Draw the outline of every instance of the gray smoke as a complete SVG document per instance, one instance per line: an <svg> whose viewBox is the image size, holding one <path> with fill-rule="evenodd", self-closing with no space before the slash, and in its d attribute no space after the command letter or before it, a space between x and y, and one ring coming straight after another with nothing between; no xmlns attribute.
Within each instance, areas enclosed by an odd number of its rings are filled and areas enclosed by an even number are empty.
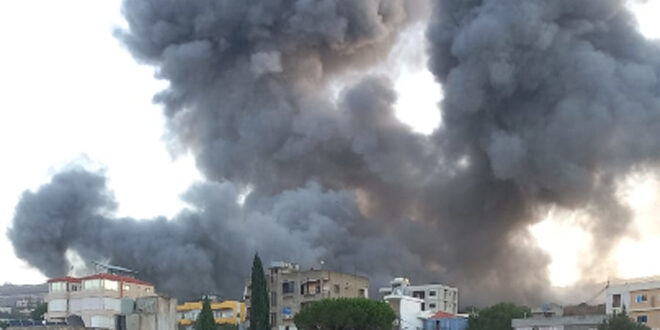
<svg viewBox="0 0 660 330"><path fill-rule="evenodd" d="M118 219L112 216L115 204L102 176L75 169L61 173L37 192L24 194L9 233L19 256L52 277L66 273L65 251L74 249L85 259L104 258L139 271L166 292L189 297L213 290L237 296L248 273L251 256L256 250L267 260L292 260L311 266L324 259L330 267L370 275L374 289L393 276L409 276L416 282L439 281L460 286L464 304L481 304L508 299L534 303L548 293L547 258L534 244L526 230L550 206L589 212L598 249L604 254L626 231L630 212L615 198L616 181L636 169L656 166L660 152L660 48L639 35L622 0L556 0L518 1L434 0L430 19L424 0L275 0L271 1L197 0L126 0L123 7L130 29L116 33L138 60L154 65L170 86L154 98L163 106L174 146L192 152L208 182L193 186L184 198L192 207L172 219ZM414 133L395 117L393 106L397 96L387 78L368 75L333 98L329 88L349 74L356 75L384 60L400 33L411 23L429 18L428 36L432 70L443 87L442 127L429 137ZM243 206L236 202L241 192L250 191Z"/></svg>

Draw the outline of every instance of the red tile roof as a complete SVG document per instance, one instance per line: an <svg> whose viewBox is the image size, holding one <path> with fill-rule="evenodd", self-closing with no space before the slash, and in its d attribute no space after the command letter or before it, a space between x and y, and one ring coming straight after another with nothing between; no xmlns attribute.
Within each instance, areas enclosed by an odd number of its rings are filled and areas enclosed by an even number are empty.
<svg viewBox="0 0 660 330"><path fill-rule="evenodd" d="M81 281L80 279L68 276L63 276L65 277L61 277L50 279L46 282L48 283L59 282L63 282L80 283Z"/></svg>
<svg viewBox="0 0 660 330"><path fill-rule="evenodd" d="M430 317L433 319L438 319L451 318L455 318L456 316L456 315L448 313L441 311L438 312L432 316Z"/></svg>
<svg viewBox="0 0 660 330"><path fill-rule="evenodd" d="M83 280L98 279L106 279L124 282L132 283L149 286L153 286L153 284L130 277L110 274L102 273L84 277L80 278L76 278L68 276L60 277L51 279L47 281L48 283L59 282L66 282L79 283Z"/></svg>
<svg viewBox="0 0 660 330"><path fill-rule="evenodd" d="M142 285L153 286L153 284L133 278L132 277L116 275L104 273L99 273L101 274L97 274L81 278L79 279L81 280L98 279L106 279L125 282L138 284Z"/></svg>

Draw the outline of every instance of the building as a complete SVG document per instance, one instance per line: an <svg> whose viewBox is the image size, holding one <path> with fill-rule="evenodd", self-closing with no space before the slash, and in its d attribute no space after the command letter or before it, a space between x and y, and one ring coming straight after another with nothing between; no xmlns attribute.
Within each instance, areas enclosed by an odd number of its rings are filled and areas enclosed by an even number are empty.
<svg viewBox="0 0 660 330"><path fill-rule="evenodd" d="M421 312L422 312L422 306L424 302L422 299L395 293L394 294L385 296L384 299L394 311L396 316L396 330L419 330L423 329L423 324Z"/></svg>
<svg viewBox="0 0 660 330"><path fill-rule="evenodd" d="M270 293L270 315L272 329L287 330L296 330L293 318L306 304L326 298L357 297L368 298L368 288L369 282L367 277L323 269L317 269L301 270L299 265L282 262L272 262L266 277ZM248 283L245 292L245 299L248 304L251 293L251 287ZM249 303L247 307L249 317Z"/></svg>
<svg viewBox="0 0 660 330"><path fill-rule="evenodd" d="M468 323L468 317L462 316L446 313L441 311L436 313L428 318L424 320L424 330L466 330Z"/></svg>
<svg viewBox="0 0 660 330"><path fill-rule="evenodd" d="M134 301L130 298L122 298L122 302L129 302L128 304L123 303L121 315L117 316L118 330L173 330L177 329L177 300L173 298L158 296L146 296L137 298Z"/></svg>
<svg viewBox="0 0 660 330"><path fill-rule="evenodd" d="M211 310L213 311L215 322L218 324L226 324L237 325L244 324L246 319L246 306L243 302L232 300L228 300L220 302L211 302ZM178 324L184 327L188 330L191 330L193 324L201 311L203 303L201 300L197 302L187 302L181 305L177 306L177 312Z"/></svg>
<svg viewBox="0 0 660 330"><path fill-rule="evenodd" d="M451 314L457 314L458 310L458 288L438 284L416 285L412 286L407 278L398 277L390 282L390 287L379 289L379 292L388 295L401 295L414 297L423 300L421 307L421 311L427 311L432 314L442 311Z"/></svg>
<svg viewBox="0 0 660 330"><path fill-rule="evenodd" d="M87 327L111 329L116 329L116 316L120 314L122 297L132 301L143 297L156 296L154 288L152 284L131 277L106 273L102 273L80 278L67 276L48 280L49 291L45 298L48 305L45 320L51 322L63 322L70 316L75 315L80 316Z"/></svg>
<svg viewBox="0 0 660 330"><path fill-rule="evenodd" d="M542 307L532 308L530 317L512 320L512 328L515 330L597 330L607 317L603 305L595 306L589 306L585 304L574 306L563 307L556 304L544 304Z"/></svg>
<svg viewBox="0 0 660 330"><path fill-rule="evenodd" d="M660 328L660 279L656 278L649 278L645 279L641 279L618 281L608 286L606 290L606 311L608 315L621 312L625 309L628 314L633 320L646 325L655 330Z"/></svg>

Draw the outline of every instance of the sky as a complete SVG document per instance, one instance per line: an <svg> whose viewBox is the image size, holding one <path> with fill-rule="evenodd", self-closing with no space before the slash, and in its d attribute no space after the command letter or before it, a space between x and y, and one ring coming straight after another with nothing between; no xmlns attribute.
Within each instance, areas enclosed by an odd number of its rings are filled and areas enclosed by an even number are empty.
<svg viewBox="0 0 660 330"><path fill-rule="evenodd" d="M0 87L3 92L0 100L0 149L4 154L0 176L0 263L0 283L38 283L46 280L41 274L16 258L5 232L11 221L15 207L23 191L36 189L60 169L76 163L105 172L119 205L118 214L140 218L151 218L159 215L172 216L185 206L178 197L191 183L202 179L190 155L171 153L167 148L164 123L160 108L151 102L153 95L167 85L153 77L153 68L137 63L113 36L113 28L126 25L120 13L121 0L90 1L86 0L24 0L0 2L0 38L5 46L0 54ZM417 26L408 32L385 63L372 70L390 75L398 92L397 109L418 109L399 113L399 118L419 132L428 134L441 123L437 105L442 97L440 88L424 65L427 56L421 51L424 39L423 27ZM626 179L619 196L635 209L636 237L624 239L615 250L613 257L617 266L609 276L634 277L660 274L660 264L641 262L660 249L660 228L655 229L654 215L660 206L660 183L654 175L638 174ZM539 245L553 258L548 270L553 284L559 286L569 285L580 279L579 264L589 256L590 236L579 226L581 214L554 212L529 229ZM660 25L655 18L660 12L660 0L635 1L630 6L636 13L642 33L649 38L660 40Z"/></svg>

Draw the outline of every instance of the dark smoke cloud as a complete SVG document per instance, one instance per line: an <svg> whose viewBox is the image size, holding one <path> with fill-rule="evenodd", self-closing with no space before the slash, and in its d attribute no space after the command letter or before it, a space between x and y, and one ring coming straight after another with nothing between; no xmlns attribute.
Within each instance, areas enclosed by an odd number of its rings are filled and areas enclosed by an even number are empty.
<svg viewBox="0 0 660 330"><path fill-rule="evenodd" d="M308 266L325 259L329 267L369 274L375 288L394 276L410 276L415 282L440 281L460 286L464 304L483 304L505 299L534 303L548 293L547 258L536 246L525 229L539 219L539 213L551 206L588 212L593 218L590 228L603 255L626 230L630 212L615 198L616 181L640 166L656 166L660 151L660 48L640 36L622 1L606 0L575 1L563 0L514 1L434 0L428 33L432 71L443 86L442 127L430 136L418 135L396 119L393 107L396 96L388 79L369 75L332 98L329 87L347 74L358 73L384 60L400 33L411 23L425 19L426 1L380 0L169 1L126 0L123 8L130 28L117 34L137 59L154 65L170 86L154 98L164 107L173 145L191 152L208 182L193 186L184 198L192 207L172 219L135 220L113 218L114 202L102 176L78 170L64 171L37 192L24 194L9 233L19 255L51 277L66 273L65 251L74 249L85 259L106 258L117 264L136 269L166 292L190 297L213 289L237 296L248 271L251 254L257 250L268 260L292 260ZM236 202L241 192L251 191L243 205Z"/></svg>

